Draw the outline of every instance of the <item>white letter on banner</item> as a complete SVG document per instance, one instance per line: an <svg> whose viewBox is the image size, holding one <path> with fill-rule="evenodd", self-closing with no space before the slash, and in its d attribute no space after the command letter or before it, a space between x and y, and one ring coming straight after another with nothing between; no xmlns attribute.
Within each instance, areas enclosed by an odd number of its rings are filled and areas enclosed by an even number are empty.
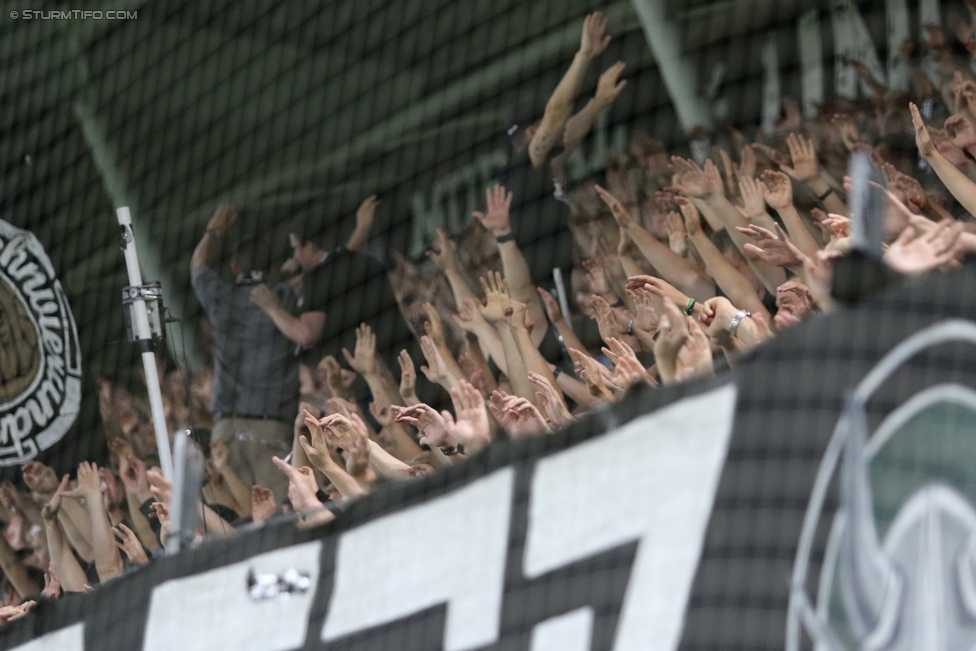
<svg viewBox="0 0 976 651"><path fill-rule="evenodd" d="M204 573L166 582L153 589L143 647L144 651L211 651L215 649L233 649L237 651L284 651L303 646L305 639L308 619L319 579L321 542L316 541L269 552ZM279 575L291 568L309 576L309 588L303 593L286 594L263 600L252 600L247 578L253 569L254 575L271 573Z"/></svg>
<svg viewBox="0 0 976 651"><path fill-rule="evenodd" d="M84 651L84 623L82 622L46 635L40 638L14 648L12 651Z"/></svg>
<svg viewBox="0 0 976 651"><path fill-rule="evenodd" d="M374 521L343 534L338 545L333 594L321 640L329 641L376 626L392 622L436 605L447 603L444 643L444 651L464 651L492 643L498 640L513 486L515 471L509 467L495 472L447 495ZM426 553L436 556L437 562L417 562Z"/></svg>
<svg viewBox="0 0 976 651"><path fill-rule="evenodd" d="M591 643L594 612L592 607L587 606L543 621L536 625L532 630L530 651L590 651Z"/></svg>
<svg viewBox="0 0 976 651"><path fill-rule="evenodd" d="M529 579L635 540L640 540L616 630L615 651L668 651L677 648L682 629L684 614L725 458L734 416L736 389L733 383L676 403L639 418L607 434L537 462L532 483L526 546L523 569Z"/></svg>

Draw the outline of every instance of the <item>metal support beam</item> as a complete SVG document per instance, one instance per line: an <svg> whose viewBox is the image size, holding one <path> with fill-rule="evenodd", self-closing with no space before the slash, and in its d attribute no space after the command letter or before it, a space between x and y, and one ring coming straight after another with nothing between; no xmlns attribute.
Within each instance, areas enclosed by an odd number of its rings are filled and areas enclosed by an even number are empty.
<svg viewBox="0 0 976 651"><path fill-rule="evenodd" d="M639 18L649 46L653 53L677 114L680 124L686 133L695 127L712 128L713 120L708 104L698 93L697 75L693 65L683 57L681 49L680 32L676 23L667 16L663 0L632 0L632 5Z"/></svg>

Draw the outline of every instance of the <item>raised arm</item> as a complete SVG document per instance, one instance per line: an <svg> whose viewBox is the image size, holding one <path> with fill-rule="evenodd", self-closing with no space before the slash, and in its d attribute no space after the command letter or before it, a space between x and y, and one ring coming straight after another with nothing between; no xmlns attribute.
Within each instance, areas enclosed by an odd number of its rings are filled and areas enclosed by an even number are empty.
<svg viewBox="0 0 976 651"><path fill-rule="evenodd" d="M572 113L573 105L581 87L582 81L591 60L603 52L611 40L611 36L605 36L607 19L600 11L585 16L580 46L570 66L548 100L543 117L529 144L529 155L533 165L537 167L544 163L553 147L562 141L567 121Z"/></svg>
<svg viewBox="0 0 976 651"><path fill-rule="evenodd" d="M102 498L101 485L97 466L83 461L78 467L78 486L73 490L62 493L67 497L83 497L91 523L92 545L94 552L96 568L100 581L105 582L121 574L123 569L122 559L116 544Z"/></svg>
<svg viewBox="0 0 976 651"><path fill-rule="evenodd" d="M507 375L507 365L505 359L504 346L500 334L484 317L479 309L480 303L474 298L465 298L458 306L458 314L452 317L456 324L464 330L477 336L483 352L492 358L500 370Z"/></svg>
<svg viewBox="0 0 976 651"><path fill-rule="evenodd" d="M61 505L61 492L67 485L69 476L65 475L58 490L51 499L42 509L42 515L50 556L56 571L60 577L65 592L80 592L87 581L83 570L72 553L71 548L64 536L57 520L57 515Z"/></svg>
<svg viewBox="0 0 976 651"><path fill-rule="evenodd" d="M346 244L346 249L356 252L361 251L367 243L374 220L375 210L379 202L376 195L371 195L364 200L357 210L356 217L356 225L354 230Z"/></svg>
<svg viewBox="0 0 976 651"><path fill-rule="evenodd" d="M717 168L711 160L706 161L704 169L698 167L696 163L673 156L672 160L679 173L674 176L674 188L692 200L714 230L726 230L736 247L770 293L785 279L781 271L750 254L743 248L746 241L736 230L737 227L744 227L748 225L747 218L727 198L722 186L721 176Z"/></svg>
<svg viewBox="0 0 976 651"><path fill-rule="evenodd" d="M536 293L529 268L514 238L514 234L511 229L509 208L512 200L512 192L506 193L504 186L496 185L492 188L486 189L487 213L474 212L474 216L489 230L496 239L502 263L503 272L512 296L515 300L525 303L528 307L530 316L536 324L540 324L532 339L538 343L544 337L545 329L541 325L546 323L542 306Z"/></svg>
<svg viewBox="0 0 976 651"><path fill-rule="evenodd" d="M596 118L603 109L614 102L628 82L619 80L625 66L624 62L618 61L600 76L595 94L582 109L567 120L563 136L564 148L562 156L566 156L578 147L591 130Z"/></svg>
<svg viewBox="0 0 976 651"><path fill-rule="evenodd" d="M212 441L211 446L211 458L215 467L220 474L239 507L241 516L251 516L251 488L238 476L229 463L229 449L224 441Z"/></svg>
<svg viewBox="0 0 976 651"><path fill-rule="evenodd" d="M528 329L525 323L526 307L523 303L514 300L509 302L506 312L506 320L510 328L527 372L526 381L532 373L540 375L555 386L556 380L547 362L531 339ZM534 402L538 402L538 395L533 394Z"/></svg>
<svg viewBox="0 0 976 651"><path fill-rule="evenodd" d="M486 296L486 305L480 308L482 315L487 320L494 323L499 333L503 345L507 376L512 385L513 390L520 396L527 397L530 393L534 396L531 386L527 379L527 371L513 334L505 318L505 314L510 298L507 284L501 274L489 272L487 280L481 279Z"/></svg>
<svg viewBox="0 0 976 651"><path fill-rule="evenodd" d="M792 188L788 177L784 174L766 170L760 178L764 196L768 204L778 212L792 241L803 254L815 260L819 248L816 241L807 229L793 203Z"/></svg>
<svg viewBox="0 0 976 651"><path fill-rule="evenodd" d="M195 248L191 258L191 270L211 265L214 252L219 240L227 235L230 228L237 221L237 214L235 206L231 204L220 204L208 222L206 231L198 244Z"/></svg>
<svg viewBox="0 0 976 651"><path fill-rule="evenodd" d="M791 133L787 138L787 142L792 160L793 166L780 165L781 169L792 178L807 185L817 197L827 212L849 216L847 204L836 194L834 188L822 177L813 141L795 133Z"/></svg>
<svg viewBox="0 0 976 651"><path fill-rule="evenodd" d="M702 229L697 209L691 201L684 197L678 197L677 200L681 209L690 241L695 247L705 264L708 271L716 281L725 294L731 298L735 304L740 305L754 314L760 315L768 321L769 315L758 296L750 281L732 265L704 233Z"/></svg>
<svg viewBox="0 0 976 651"><path fill-rule="evenodd" d="M703 300L714 296L714 284L701 276L691 263L675 253L667 246L641 227L620 201L597 184L595 191L610 209L618 224L625 229L640 251L665 280L673 284L685 293L694 297L698 300Z"/></svg>
<svg viewBox="0 0 976 651"><path fill-rule="evenodd" d="M343 468L339 466L331 456L326 441L323 427L319 421L306 411L305 420L312 437L311 442L303 435L299 439L309 459L332 483L343 496L348 499L364 495L368 492ZM331 421L341 419L347 423L347 419L337 414L330 417Z"/></svg>
<svg viewBox="0 0 976 651"><path fill-rule="evenodd" d="M909 104L915 129L916 142L920 153L931 166L945 186L970 214L976 214L976 184L945 157L935 146L921 116L917 107L913 102Z"/></svg>

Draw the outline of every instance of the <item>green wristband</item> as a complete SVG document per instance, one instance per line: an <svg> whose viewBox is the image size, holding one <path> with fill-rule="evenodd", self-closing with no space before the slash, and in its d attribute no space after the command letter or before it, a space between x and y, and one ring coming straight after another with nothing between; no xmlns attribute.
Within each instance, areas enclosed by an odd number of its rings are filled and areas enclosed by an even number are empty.
<svg viewBox="0 0 976 651"><path fill-rule="evenodd" d="M690 297L686 307L684 310L684 314L687 316L691 316L696 300Z"/></svg>

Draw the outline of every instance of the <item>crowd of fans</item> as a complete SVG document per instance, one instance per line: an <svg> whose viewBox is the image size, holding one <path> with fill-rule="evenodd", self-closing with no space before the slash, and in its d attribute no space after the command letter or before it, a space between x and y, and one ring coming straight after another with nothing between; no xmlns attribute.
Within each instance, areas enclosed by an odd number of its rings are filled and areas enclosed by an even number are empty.
<svg viewBox="0 0 976 651"><path fill-rule="evenodd" d="M961 52L976 50L972 21L959 20L948 35L929 25L924 57L915 57L911 42L901 50L912 68L910 92L888 90L858 67L875 96L865 101L833 100L807 120L788 99L774 133L717 132L698 138L709 143L697 159L671 156L661 143L634 132L627 149L608 156L604 181L566 179L563 162L589 131L599 110L613 103L625 86L619 61L601 74L594 98L573 114L585 71L610 40L604 15L586 17L579 50L537 123L509 128L516 159L553 173L558 199L568 203L576 258L566 314L551 291L535 285L511 227L512 194L499 184L486 190L485 212L476 212L457 242L439 230L429 254L438 272L426 275L401 256L392 275L364 252L377 202L370 196L357 212L355 231L345 246L326 252L315 240L312 216L298 216L289 229L294 257L276 272L239 245L228 282L215 265L216 251L235 226L235 207L219 206L191 259L193 285L213 331L213 365L188 377L178 369L162 376L170 436L191 427L205 457L197 537L236 536L239 529L294 513L302 526L326 523L381 482L409 480L461 462L498 439L549 435L602 403L616 401L636 382L658 387L713 375L717 361L734 367L739 355L835 304L830 292L834 261L852 250L845 173L852 152L867 151L885 180L884 264L905 275L948 269L976 250L976 64ZM22 466L23 487L1 485L0 563L6 580L0 622L21 616L40 598L87 591L157 557L169 543L171 485L159 470L152 425L144 403L124 389L99 380L99 403L112 463L104 468L82 462L73 480L36 461ZM419 371L443 392L440 403L418 399L416 361L397 344L401 325L418 338L424 361Z"/></svg>

